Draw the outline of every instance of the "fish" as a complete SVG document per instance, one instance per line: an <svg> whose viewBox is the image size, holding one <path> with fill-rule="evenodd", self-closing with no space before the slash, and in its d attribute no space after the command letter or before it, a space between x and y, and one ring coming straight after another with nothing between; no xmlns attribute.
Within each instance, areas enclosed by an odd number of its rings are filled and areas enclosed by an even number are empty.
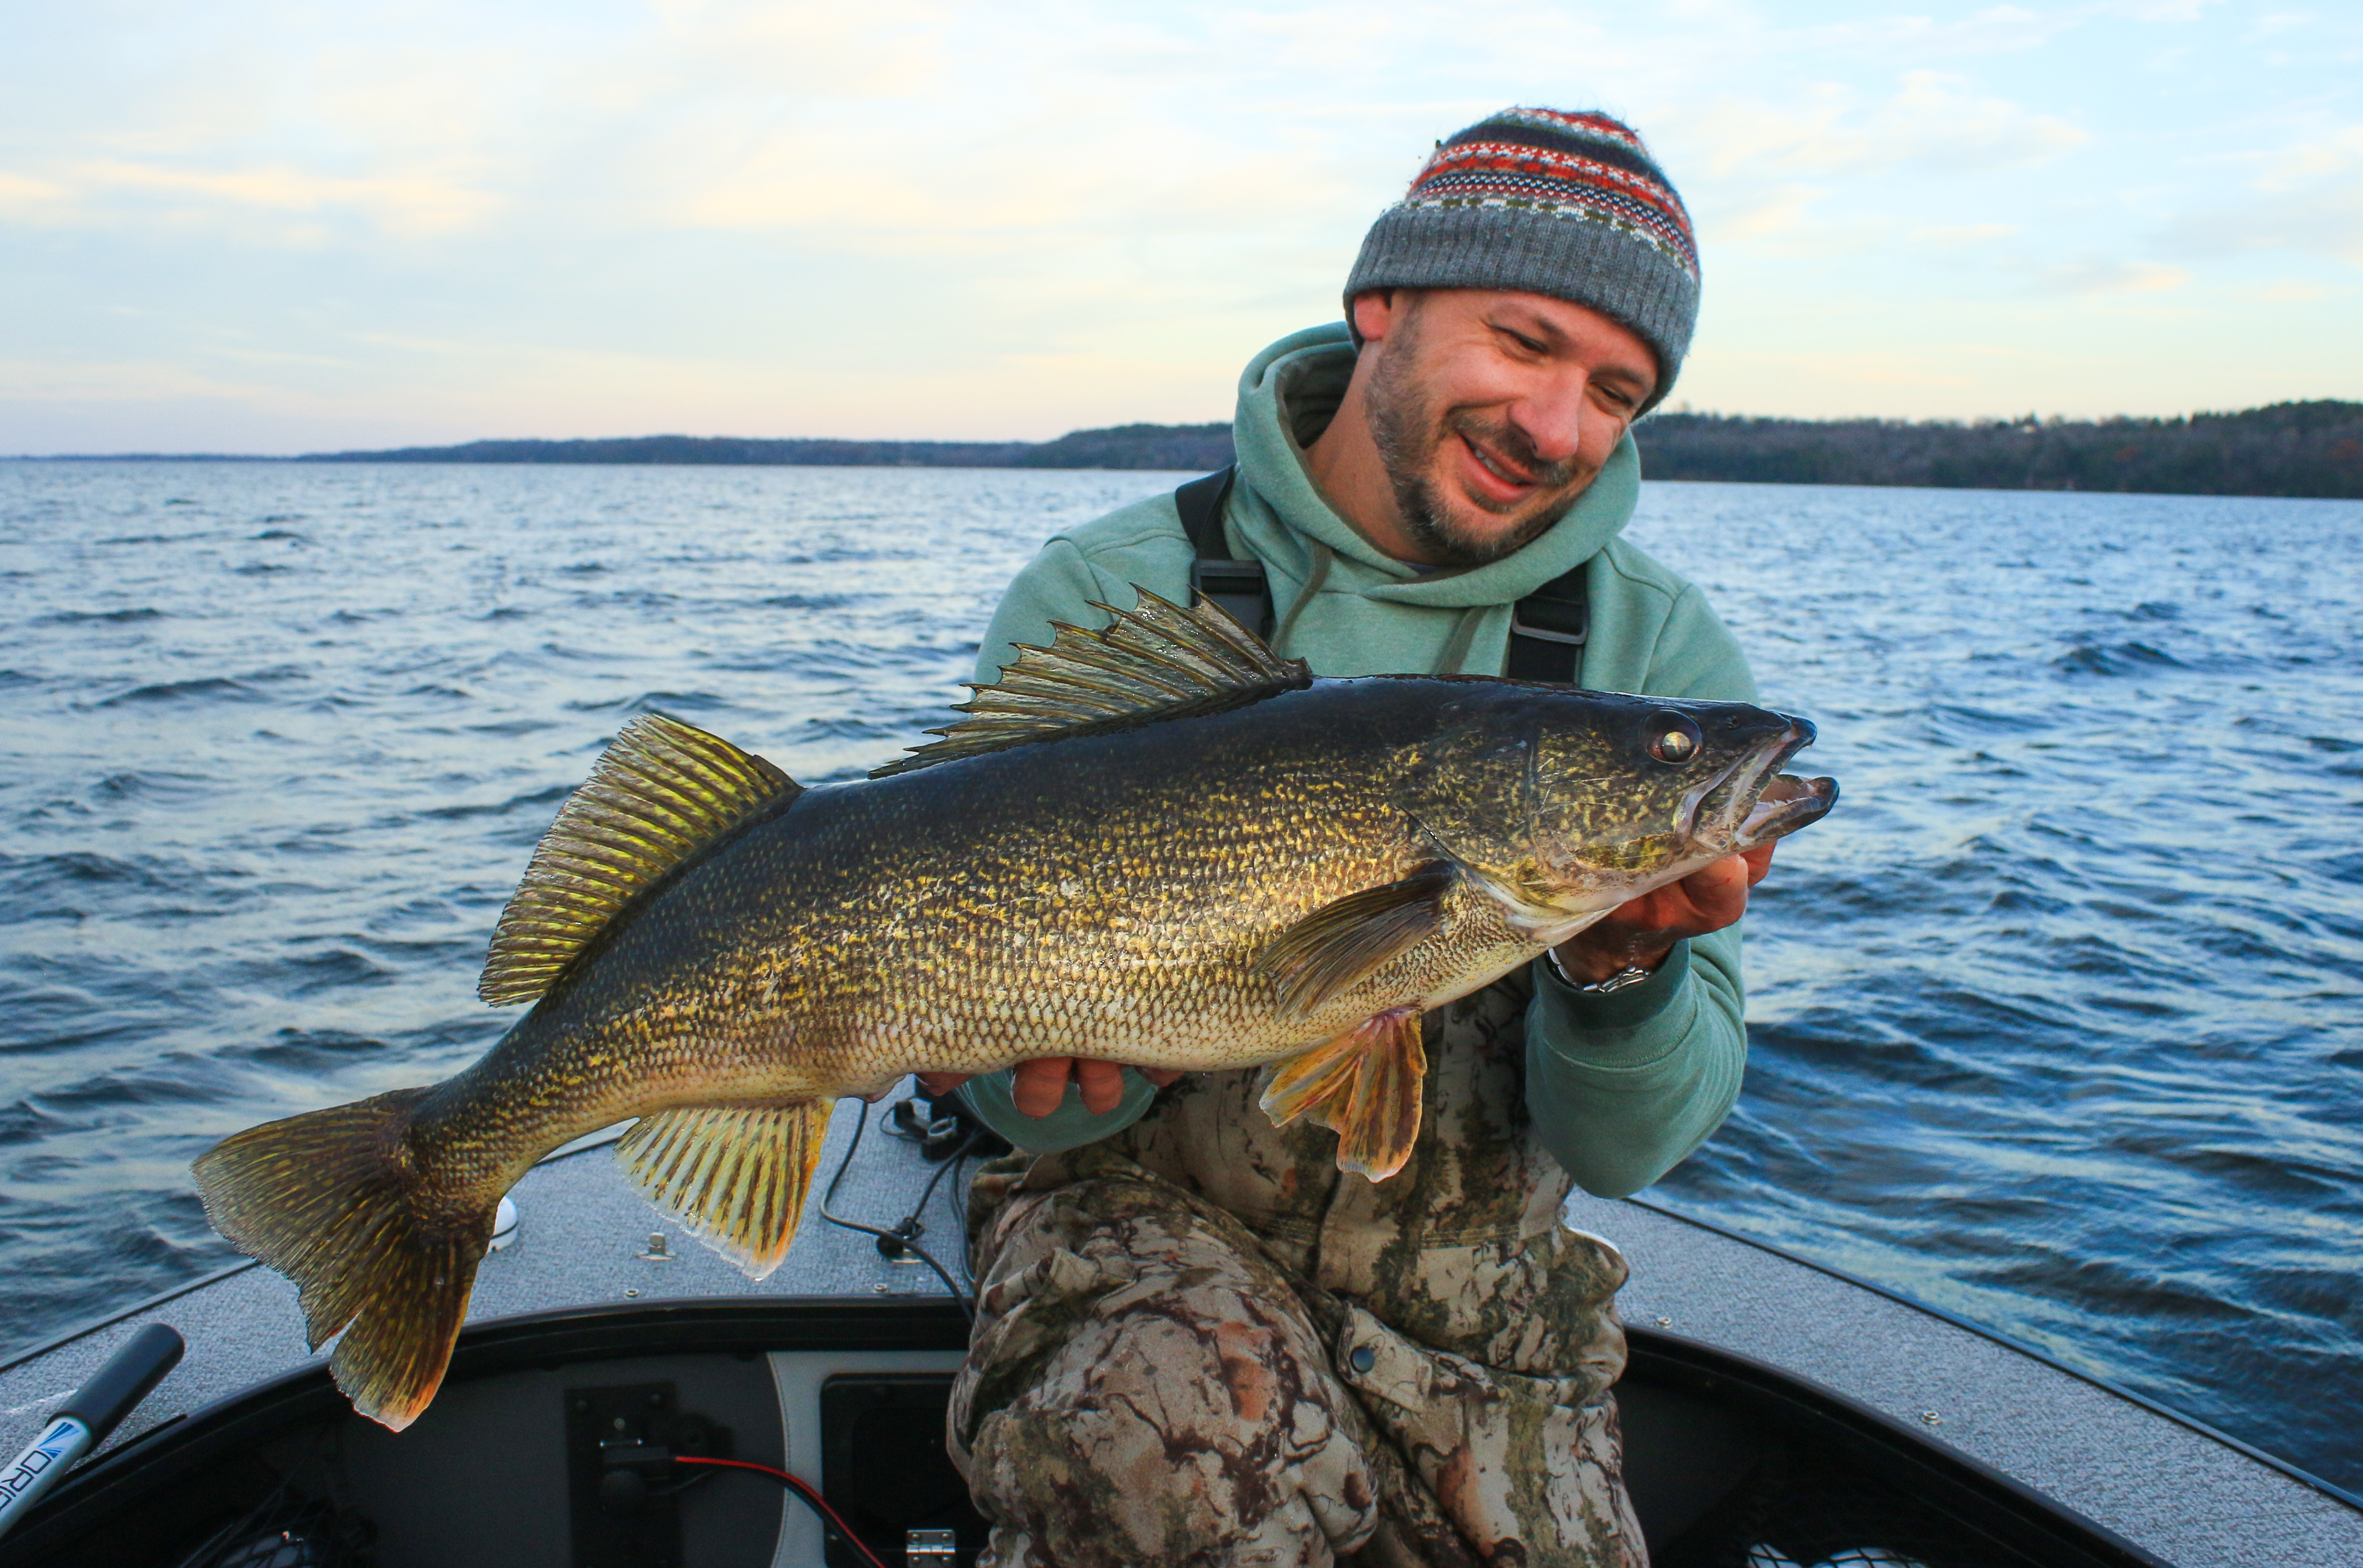
<svg viewBox="0 0 2363 1568"><path fill-rule="evenodd" d="M196 1159L193 1173L209 1220L232 1244L295 1282L311 1349L338 1338L333 1377L358 1412L398 1431L425 1411L446 1371L500 1198L542 1156L574 1138L628 1121L616 1158L649 1199L756 1279L781 1264L794 1235L835 1102L924 1072L988 1073L1037 1055L1082 1055L1157 1069L1265 1069L1264 1111L1336 1131L1339 1168L1379 1182L1408 1160L1421 1120L1421 1017L1530 961L1635 896L1818 820L1836 802L1836 781L1780 772L1815 735L1810 722L1747 703L1670 700L1469 675L1317 679L1205 602L1187 610L1143 590L1097 630L1060 624L954 710L962 716L863 780L804 788L765 760L671 716L646 714L625 725L541 840L492 935L480 996L532 1009L476 1062L449 1078L239 1132Z"/></svg>

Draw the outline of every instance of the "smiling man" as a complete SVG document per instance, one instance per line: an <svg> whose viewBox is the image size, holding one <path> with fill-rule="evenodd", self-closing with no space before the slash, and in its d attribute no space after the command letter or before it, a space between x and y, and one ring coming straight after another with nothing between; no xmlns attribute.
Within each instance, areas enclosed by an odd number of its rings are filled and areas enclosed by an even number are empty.
<svg viewBox="0 0 2363 1568"><path fill-rule="evenodd" d="M980 1176L971 1210L980 1318L951 1409L951 1447L996 1530L984 1563L1066 1568L1133 1563L1646 1564L1647 1550L1625 1490L1612 1386L1625 1361L1612 1301L1626 1270L1614 1245L1559 1221L1570 1184L1617 1196L1654 1182L1718 1126L1736 1094L1745 1051L1736 924L1770 846L1631 902L1522 972L1427 1017L1423 1125L1410 1165L1380 1185L1336 1170L1334 1134L1306 1123L1276 1130L1259 1108L1256 1072L1148 1077L1104 1063L1048 1058L962 1087L963 1097L1022 1151ZM1324 676L1409 672L1504 674L1678 697L1753 700L1746 662L1694 588L1621 538L1639 492L1631 423L1668 393L1688 347L1699 294L1696 255L1681 203L1634 132L1603 115L1515 108L1441 142L1403 198L1373 225L1346 288L1347 322L1287 337L1251 361L1240 383L1235 469L1054 537L1008 590L981 652L980 681L1063 621L1096 625L1139 584L1179 601L1204 588Z"/></svg>

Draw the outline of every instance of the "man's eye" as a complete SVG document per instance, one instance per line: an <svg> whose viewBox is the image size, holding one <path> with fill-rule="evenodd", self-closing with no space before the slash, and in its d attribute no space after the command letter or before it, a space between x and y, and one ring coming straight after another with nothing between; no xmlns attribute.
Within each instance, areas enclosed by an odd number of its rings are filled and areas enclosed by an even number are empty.
<svg viewBox="0 0 2363 1568"><path fill-rule="evenodd" d="M1541 354L1545 347L1540 341L1508 328L1496 328L1519 348L1529 354Z"/></svg>

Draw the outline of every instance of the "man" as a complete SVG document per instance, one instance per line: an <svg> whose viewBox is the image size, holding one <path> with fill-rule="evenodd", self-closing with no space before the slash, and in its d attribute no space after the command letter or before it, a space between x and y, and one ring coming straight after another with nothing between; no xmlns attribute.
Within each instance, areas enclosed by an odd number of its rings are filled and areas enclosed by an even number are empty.
<svg viewBox="0 0 2363 1568"><path fill-rule="evenodd" d="M1277 1131L1258 1107L1256 1072L1159 1076L1054 1057L965 1084L963 1096L1023 1151L979 1177L971 1214L981 1310L951 1409L951 1447L996 1530L985 1562L1004 1568L1154 1563L1645 1564L1647 1551L1624 1489L1612 1385L1625 1360L1612 1298L1626 1270L1613 1246L1559 1221L1570 1180L1612 1197L1651 1183L1717 1127L1736 1096L1745 1051L1736 922L1770 847L1624 906L1534 966L1426 1018L1423 1129L1409 1165L1379 1185L1335 1169L1335 1134L1305 1123ZM1753 700L1740 652L1692 588L1620 538L1639 491L1630 423L1668 392L1691 338L1699 283L1687 214L1635 134L1605 116L1518 108L1441 143L1403 199L1373 225L1346 289L1348 324L1298 333L1259 354L1241 380L1236 478L1221 511L1223 555L1263 563L1276 647L1324 674L1503 672L1517 602L1580 568L1592 617L1580 675L1589 687L1694 698ZM1173 496L1155 497L1052 539L1009 589L981 650L981 681L1060 621L1100 624L1093 602L1129 605L1136 584L1186 602L1194 552Z"/></svg>

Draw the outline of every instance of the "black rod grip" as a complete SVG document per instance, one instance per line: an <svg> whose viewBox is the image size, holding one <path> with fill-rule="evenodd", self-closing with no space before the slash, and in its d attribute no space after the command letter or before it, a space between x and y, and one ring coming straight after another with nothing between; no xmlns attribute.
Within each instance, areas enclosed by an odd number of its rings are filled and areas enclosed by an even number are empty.
<svg viewBox="0 0 2363 1568"><path fill-rule="evenodd" d="M95 1448L183 1358L184 1339L169 1325L150 1324L135 1334L86 1382L63 1402L57 1414L77 1418L92 1430L89 1447Z"/></svg>

